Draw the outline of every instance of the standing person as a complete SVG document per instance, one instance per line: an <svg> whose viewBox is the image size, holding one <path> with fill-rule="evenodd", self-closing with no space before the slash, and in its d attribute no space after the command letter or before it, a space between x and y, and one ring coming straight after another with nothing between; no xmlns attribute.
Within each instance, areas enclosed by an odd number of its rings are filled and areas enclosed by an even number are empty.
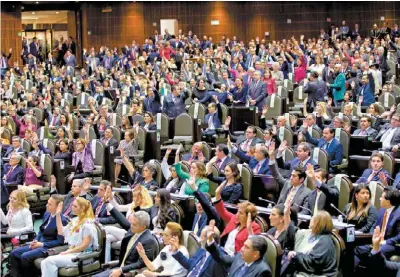
<svg viewBox="0 0 400 277"><path fill-rule="evenodd" d="M334 68L334 71L336 75L336 77L333 83L332 84L328 83L327 84L328 87L332 88L333 99L334 101L335 106L340 106L343 101L344 97L344 94L346 90L346 78L344 74L342 72L342 65L340 64L336 64Z"/></svg>

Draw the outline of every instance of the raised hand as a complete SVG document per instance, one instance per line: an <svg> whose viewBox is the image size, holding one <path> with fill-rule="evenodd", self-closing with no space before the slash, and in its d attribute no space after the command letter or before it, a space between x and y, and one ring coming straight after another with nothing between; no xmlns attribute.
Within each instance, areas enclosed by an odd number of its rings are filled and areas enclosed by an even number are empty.
<svg viewBox="0 0 400 277"><path fill-rule="evenodd" d="M143 245L142 246L141 242L139 242L136 247L136 249L138 253L142 258L146 256L146 255Z"/></svg>
<svg viewBox="0 0 400 277"><path fill-rule="evenodd" d="M309 179L314 180L315 180L315 173L313 165L310 163L308 163L306 167L307 168L306 170L306 174Z"/></svg>
<svg viewBox="0 0 400 277"><path fill-rule="evenodd" d="M268 149L269 160L270 159L272 159L273 161L275 154L275 143L276 142L272 141L269 146Z"/></svg>
<svg viewBox="0 0 400 277"><path fill-rule="evenodd" d="M224 124L226 126L224 127L229 127L229 126L231 122L231 117L229 116L227 116Z"/></svg>
<svg viewBox="0 0 400 277"><path fill-rule="evenodd" d="M209 226L207 232L207 237L209 243L213 242L214 238L214 232L215 224L215 220L211 220L209 224Z"/></svg>
<svg viewBox="0 0 400 277"><path fill-rule="evenodd" d="M251 213L248 213L247 216L247 221L246 226L249 234L252 235L253 235L252 222Z"/></svg>
<svg viewBox="0 0 400 277"><path fill-rule="evenodd" d="M178 237L175 236L171 238L170 241L170 248L171 252L174 252L178 251L179 247L180 246Z"/></svg>
<svg viewBox="0 0 400 277"><path fill-rule="evenodd" d="M374 230L372 240L373 249L376 251L379 251L380 247L380 244L383 239L384 235L385 234L381 233L380 226L376 226L376 228Z"/></svg>
<svg viewBox="0 0 400 277"><path fill-rule="evenodd" d="M388 185L387 180L387 175L382 171L380 171L378 175L379 178L382 183L382 184L387 185Z"/></svg>
<svg viewBox="0 0 400 277"><path fill-rule="evenodd" d="M60 215L62 213L63 207L63 202L60 202L57 207L56 211L56 215Z"/></svg>
<svg viewBox="0 0 400 277"><path fill-rule="evenodd" d="M269 107L266 105L264 105L262 111L262 115L265 116L267 114Z"/></svg>
<svg viewBox="0 0 400 277"><path fill-rule="evenodd" d="M165 154L165 156L169 156L172 151L172 148L168 148Z"/></svg>
<svg viewBox="0 0 400 277"><path fill-rule="evenodd" d="M281 153L285 150L287 149L288 145L287 141L285 139L280 145L278 149L278 152Z"/></svg>

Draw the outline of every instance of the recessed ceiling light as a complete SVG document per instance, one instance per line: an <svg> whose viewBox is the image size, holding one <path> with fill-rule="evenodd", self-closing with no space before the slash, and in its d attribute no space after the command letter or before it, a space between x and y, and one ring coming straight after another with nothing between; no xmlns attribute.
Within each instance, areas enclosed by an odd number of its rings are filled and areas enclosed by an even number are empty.
<svg viewBox="0 0 400 277"><path fill-rule="evenodd" d="M56 13L57 14L59 14L58 10Z"/></svg>
<svg viewBox="0 0 400 277"><path fill-rule="evenodd" d="M35 14L35 12L32 12L32 14Z"/></svg>
<svg viewBox="0 0 400 277"><path fill-rule="evenodd" d="M36 4L39 4L38 0L37 2L36 0Z"/></svg>

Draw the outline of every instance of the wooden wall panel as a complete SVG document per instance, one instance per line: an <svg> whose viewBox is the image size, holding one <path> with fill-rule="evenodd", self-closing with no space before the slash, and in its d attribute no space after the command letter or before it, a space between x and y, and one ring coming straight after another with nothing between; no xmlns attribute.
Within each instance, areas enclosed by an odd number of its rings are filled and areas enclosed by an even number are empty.
<svg viewBox="0 0 400 277"><path fill-rule="evenodd" d="M20 52L22 45L22 37L18 36L18 32L21 32L22 28L21 17L21 7L19 3L2 2L1 7L1 51L3 51L8 55L9 48L12 48L13 50L12 56L9 62L9 65L12 66L14 61L20 61Z"/></svg>

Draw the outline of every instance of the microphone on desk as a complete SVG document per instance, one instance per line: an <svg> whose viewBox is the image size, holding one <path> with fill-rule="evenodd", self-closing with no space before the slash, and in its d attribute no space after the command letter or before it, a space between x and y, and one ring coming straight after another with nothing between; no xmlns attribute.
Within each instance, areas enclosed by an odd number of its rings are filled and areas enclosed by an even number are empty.
<svg viewBox="0 0 400 277"><path fill-rule="evenodd" d="M310 212L312 216L312 214L313 212L309 209L303 206L298 205L297 203L293 203L294 205L298 207L306 210Z"/></svg>
<svg viewBox="0 0 400 277"><path fill-rule="evenodd" d="M264 201L273 205L276 206L276 203L272 201L265 199L261 197L257 198L261 201Z"/></svg>
<svg viewBox="0 0 400 277"><path fill-rule="evenodd" d="M332 203L330 203L330 206L336 210L339 214L343 216L347 223L348 219L346 214L345 214Z"/></svg>
<svg viewBox="0 0 400 277"><path fill-rule="evenodd" d="M121 179L117 178L117 180L122 182L126 184L130 184L130 183Z"/></svg>

